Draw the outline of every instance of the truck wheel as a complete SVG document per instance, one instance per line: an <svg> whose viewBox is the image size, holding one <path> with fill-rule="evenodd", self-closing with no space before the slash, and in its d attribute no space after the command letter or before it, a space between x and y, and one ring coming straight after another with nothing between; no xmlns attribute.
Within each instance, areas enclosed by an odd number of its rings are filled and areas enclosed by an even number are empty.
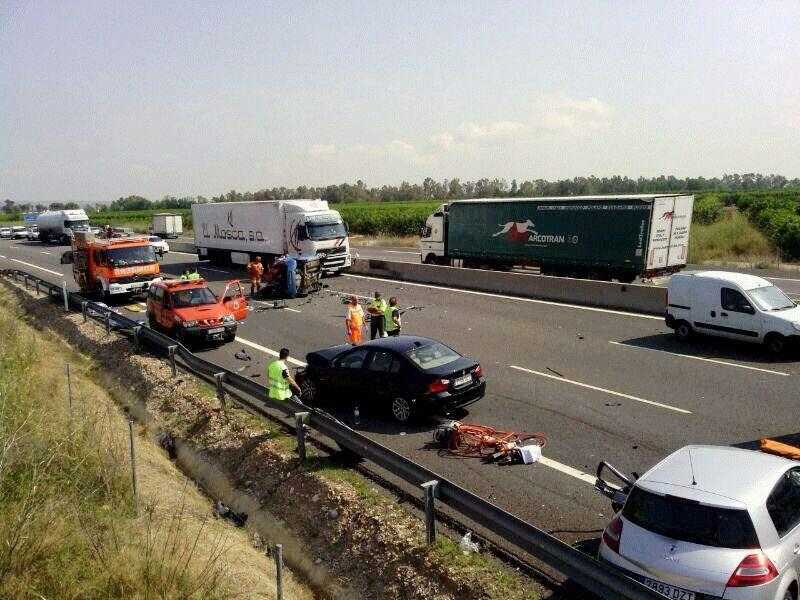
<svg viewBox="0 0 800 600"><path fill-rule="evenodd" d="M770 354L776 357L780 356L786 351L786 341L785 337L777 333L770 333L765 338L765 345Z"/></svg>
<svg viewBox="0 0 800 600"><path fill-rule="evenodd" d="M688 322L681 320L676 323L675 326L674 332L677 338L681 341L688 341L692 337L693 331L692 327Z"/></svg>
<svg viewBox="0 0 800 600"><path fill-rule="evenodd" d="M437 264L437 258L435 254L431 253L430 253L425 256L423 260L423 264Z"/></svg>

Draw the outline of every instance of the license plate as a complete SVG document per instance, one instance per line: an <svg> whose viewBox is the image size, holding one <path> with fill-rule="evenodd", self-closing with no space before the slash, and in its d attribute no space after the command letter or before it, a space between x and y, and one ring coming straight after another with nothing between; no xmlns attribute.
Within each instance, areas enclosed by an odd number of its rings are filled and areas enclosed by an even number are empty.
<svg viewBox="0 0 800 600"><path fill-rule="evenodd" d="M695 600L696 596L694 592L675 587L658 581L647 578L644 578L643 582L645 586L660 594L666 598L673 600Z"/></svg>
<svg viewBox="0 0 800 600"><path fill-rule="evenodd" d="M472 375L468 374L463 376L459 377L454 380L454 387L460 387L468 384L472 382Z"/></svg>
<svg viewBox="0 0 800 600"><path fill-rule="evenodd" d="M215 328L209 329L207 333L211 335L216 334L224 333L225 329L224 327L218 327L220 328Z"/></svg>

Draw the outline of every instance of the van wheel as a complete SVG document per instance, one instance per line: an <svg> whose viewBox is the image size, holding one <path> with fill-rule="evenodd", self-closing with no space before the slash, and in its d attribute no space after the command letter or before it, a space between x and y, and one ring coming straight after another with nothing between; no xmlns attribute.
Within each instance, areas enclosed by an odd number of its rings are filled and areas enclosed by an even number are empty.
<svg viewBox="0 0 800 600"><path fill-rule="evenodd" d="M765 345L770 354L774 356L780 356L786 351L786 341L785 337L777 333L769 333L765 339Z"/></svg>
<svg viewBox="0 0 800 600"><path fill-rule="evenodd" d="M410 420L412 413L412 406L410 401L401 397L397 397L392 402L392 414L395 420L401 423L405 423Z"/></svg>
<svg viewBox="0 0 800 600"><path fill-rule="evenodd" d="M688 322L684 321L678 321L675 327L674 332L677 338L681 341L688 341L692 337L693 331L691 326Z"/></svg>

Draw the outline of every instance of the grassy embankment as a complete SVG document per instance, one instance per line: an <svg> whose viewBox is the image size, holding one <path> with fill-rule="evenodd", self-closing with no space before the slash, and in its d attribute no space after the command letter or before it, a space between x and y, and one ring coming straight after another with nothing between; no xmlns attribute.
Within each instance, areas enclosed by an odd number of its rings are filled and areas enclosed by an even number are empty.
<svg viewBox="0 0 800 600"><path fill-rule="evenodd" d="M25 323L19 302L0 285L0 505L0 598L272 598L274 587L270 561L251 546L246 533L212 517L210 503L173 466L161 451L140 436L136 440L139 489L138 514L132 497L127 423L107 393L92 380L93 363L52 338L41 334ZM73 407L68 406L64 363L71 363ZM299 596L290 591L288 597L311 597L310 593Z"/></svg>
<svg viewBox="0 0 800 600"><path fill-rule="evenodd" d="M770 265L777 262L777 251L772 243L740 212L730 208L718 221L710 224L693 223L690 231L689 262L693 264L701 264L708 261L747 263L762 266Z"/></svg>

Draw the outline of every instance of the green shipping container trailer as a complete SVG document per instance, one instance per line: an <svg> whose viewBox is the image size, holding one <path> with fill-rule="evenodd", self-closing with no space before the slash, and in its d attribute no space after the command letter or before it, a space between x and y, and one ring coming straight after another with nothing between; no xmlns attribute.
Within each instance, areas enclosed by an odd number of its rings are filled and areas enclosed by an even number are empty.
<svg viewBox="0 0 800 600"><path fill-rule="evenodd" d="M632 281L636 276L651 277L678 271L686 265L694 196L687 195L632 195L510 199L487 199L458 201L442 206L428 218L421 242L423 262L481 268L506 268L516 265L538 265L544 274Z"/></svg>

